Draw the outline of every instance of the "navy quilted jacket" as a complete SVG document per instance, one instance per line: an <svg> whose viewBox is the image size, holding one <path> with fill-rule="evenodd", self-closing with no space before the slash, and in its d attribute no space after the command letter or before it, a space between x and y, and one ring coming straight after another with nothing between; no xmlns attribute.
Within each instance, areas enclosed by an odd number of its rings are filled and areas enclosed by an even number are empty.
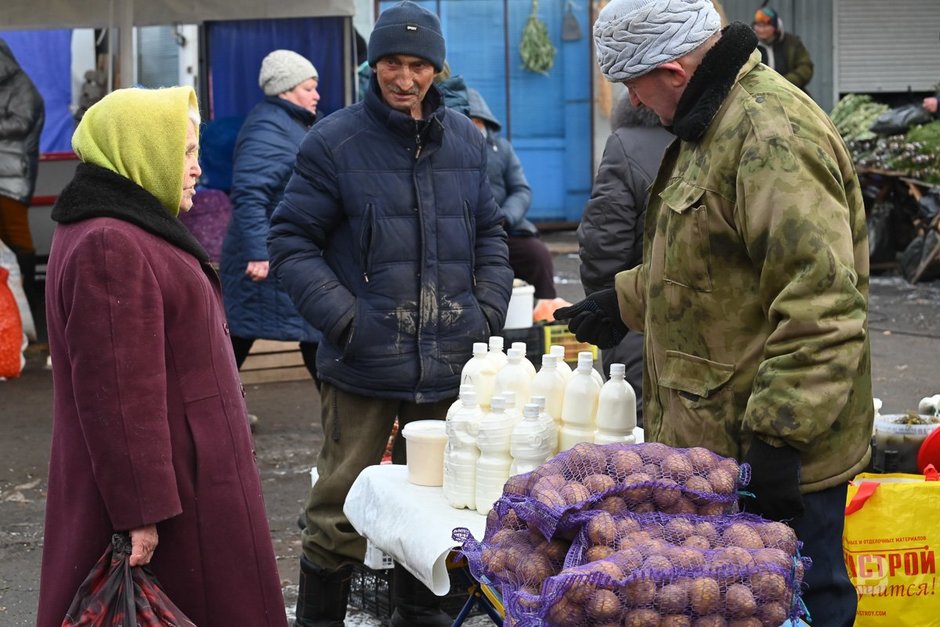
<svg viewBox="0 0 940 627"><path fill-rule="evenodd" d="M444 109L440 92L433 86L425 98L425 121L417 121L383 103L374 81L364 100L328 116L312 128L301 145L295 171L274 214L268 244L273 270L305 318L325 335L316 359L319 376L345 390L362 395L430 403L457 395L460 369L471 355L472 344L503 328L513 277L499 213L487 183L484 138L464 115Z"/></svg>

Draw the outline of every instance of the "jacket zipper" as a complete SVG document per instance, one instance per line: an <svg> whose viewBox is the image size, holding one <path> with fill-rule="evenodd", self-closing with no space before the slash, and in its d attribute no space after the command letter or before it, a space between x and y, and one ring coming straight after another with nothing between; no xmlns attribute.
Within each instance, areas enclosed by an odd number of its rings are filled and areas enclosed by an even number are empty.
<svg viewBox="0 0 940 627"><path fill-rule="evenodd" d="M363 217L363 226L360 245L362 253L361 261L362 265L364 282L369 284L369 274L371 263L372 238L374 227L373 223L374 209L374 204L367 204L365 215Z"/></svg>

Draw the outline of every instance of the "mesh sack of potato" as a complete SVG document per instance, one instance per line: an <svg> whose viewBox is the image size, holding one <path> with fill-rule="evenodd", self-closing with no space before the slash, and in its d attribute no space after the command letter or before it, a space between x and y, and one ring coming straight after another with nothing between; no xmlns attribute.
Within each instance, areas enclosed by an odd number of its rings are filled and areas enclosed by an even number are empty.
<svg viewBox="0 0 940 627"><path fill-rule="evenodd" d="M545 580L538 594L523 590L514 591L504 598L508 615L512 615L516 625L580 627L607 625L678 627L702 626L777 627L804 614L798 591L808 562L787 555L781 548L748 549L737 546L708 549L678 546L651 539L644 543L616 551L607 557L578 566L565 567L559 574Z"/></svg>
<svg viewBox="0 0 940 627"><path fill-rule="evenodd" d="M578 530L578 521L572 516L581 511L595 509L613 513L627 510L639 513L656 511L677 514L718 515L736 511L738 491L749 479L748 467L700 447L683 449L656 443L598 445L582 443L557 455L530 473L509 478L501 497L510 502L520 518L549 538Z"/></svg>
<svg viewBox="0 0 940 627"><path fill-rule="evenodd" d="M537 593L545 580L561 571L571 544L570 540L560 539L546 540L538 530L532 529L519 517L509 503L501 499L488 514L483 540L477 541L466 528L454 529L453 539L462 543L461 552L467 559L471 572L477 580L494 585L504 596L515 590Z"/></svg>

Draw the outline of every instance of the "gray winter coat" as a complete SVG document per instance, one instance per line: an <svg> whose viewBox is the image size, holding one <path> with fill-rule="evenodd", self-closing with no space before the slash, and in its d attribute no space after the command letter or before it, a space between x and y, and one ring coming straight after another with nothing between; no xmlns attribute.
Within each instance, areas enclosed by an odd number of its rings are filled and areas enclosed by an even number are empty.
<svg viewBox="0 0 940 627"><path fill-rule="evenodd" d="M21 69L6 42L0 39L0 194L29 205L34 191L38 165L40 135L44 122L44 103L41 96L25 72Z"/></svg>

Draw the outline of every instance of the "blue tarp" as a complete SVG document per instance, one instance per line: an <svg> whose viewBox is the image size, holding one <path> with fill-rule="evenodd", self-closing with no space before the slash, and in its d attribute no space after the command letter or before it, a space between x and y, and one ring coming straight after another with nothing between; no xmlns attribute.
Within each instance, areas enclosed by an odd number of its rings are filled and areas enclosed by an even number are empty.
<svg viewBox="0 0 940 627"><path fill-rule="evenodd" d="M207 22L206 29L211 77L211 114L213 118L243 117L265 96L257 83L262 59L271 51L277 49L291 50L309 59L320 73L318 89L321 99L318 108L324 115L344 107L343 45L344 30L348 17L321 17L317 18L298 18Z"/></svg>
<svg viewBox="0 0 940 627"><path fill-rule="evenodd" d="M40 152L71 151L71 138L75 125L70 108L72 100L71 87L71 29L23 31L0 31L0 37L6 41L20 65L31 79L44 98L45 106L45 122L40 141Z"/></svg>

